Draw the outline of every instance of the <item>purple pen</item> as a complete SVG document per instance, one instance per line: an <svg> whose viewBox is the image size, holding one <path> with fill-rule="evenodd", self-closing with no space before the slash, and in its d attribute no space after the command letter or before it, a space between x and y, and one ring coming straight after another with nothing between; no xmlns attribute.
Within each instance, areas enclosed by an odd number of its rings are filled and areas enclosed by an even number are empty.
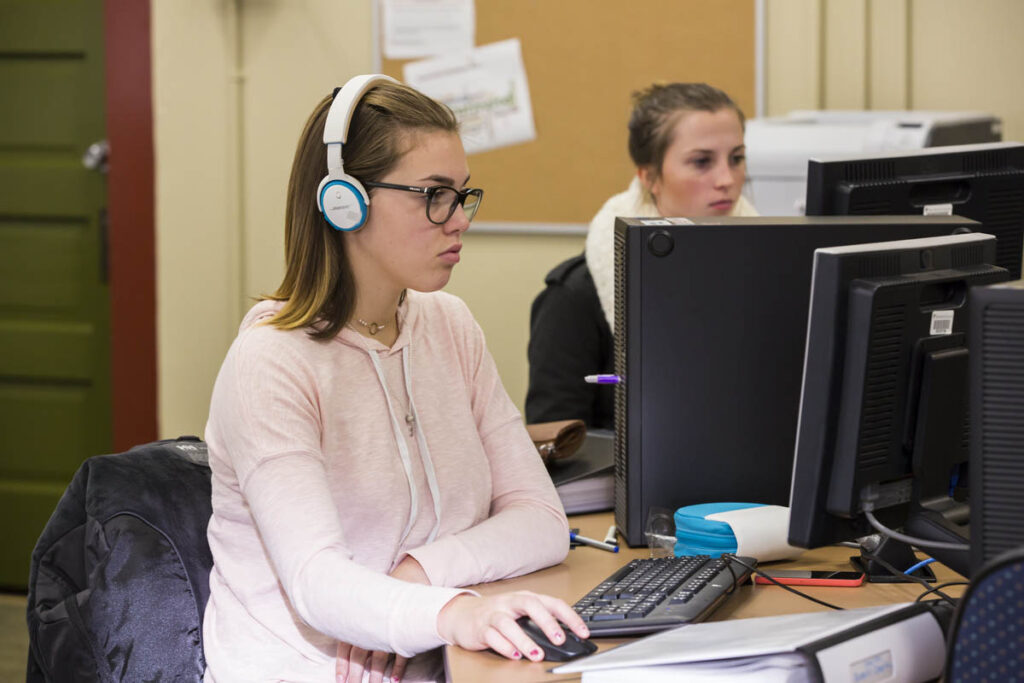
<svg viewBox="0 0 1024 683"><path fill-rule="evenodd" d="M621 382L621 378L617 375L613 374L599 374L595 375L588 375L584 377L585 383L596 384L617 384Z"/></svg>

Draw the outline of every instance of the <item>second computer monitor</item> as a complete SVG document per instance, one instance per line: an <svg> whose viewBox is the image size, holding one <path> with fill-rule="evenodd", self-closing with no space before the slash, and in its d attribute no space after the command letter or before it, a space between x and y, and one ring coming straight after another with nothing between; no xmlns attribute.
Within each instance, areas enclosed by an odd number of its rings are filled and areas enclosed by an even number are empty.
<svg viewBox="0 0 1024 683"><path fill-rule="evenodd" d="M979 233L819 249L815 256L790 512L789 543L810 548L873 534L876 524L904 528L930 549L926 542L964 543L961 532L943 519L942 510L950 511L968 459L968 292L971 287L1006 281L1007 270L994 266L997 240L989 234ZM967 552L943 556L939 546L931 553L961 573L967 573ZM913 556L905 551L903 561L913 563Z"/></svg>
<svg viewBox="0 0 1024 683"><path fill-rule="evenodd" d="M997 236L996 264L1008 270L1014 279L1021 277L1022 245L1024 241L1024 144L1016 142L997 142L980 144L940 147L904 152L827 156L809 160L806 208L807 215L926 215L955 214L981 222L984 232Z"/></svg>
<svg viewBox="0 0 1024 683"><path fill-rule="evenodd" d="M616 264L615 365L623 381L616 386L615 499L616 523L630 545L642 545L648 513L653 508L673 509L693 503L738 501L788 504L802 372L813 254L820 247L944 235L978 227L975 222L955 217L907 217L806 217L662 219L617 219L615 231Z"/></svg>

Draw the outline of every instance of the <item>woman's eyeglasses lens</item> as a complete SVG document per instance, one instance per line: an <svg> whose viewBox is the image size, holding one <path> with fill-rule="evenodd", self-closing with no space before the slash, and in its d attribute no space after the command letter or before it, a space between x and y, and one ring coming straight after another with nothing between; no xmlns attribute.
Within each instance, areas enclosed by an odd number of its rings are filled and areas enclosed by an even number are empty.
<svg viewBox="0 0 1024 683"><path fill-rule="evenodd" d="M482 201L482 190L475 190L471 193L466 195L463 204L463 210L467 218L467 220L472 221Z"/></svg>
<svg viewBox="0 0 1024 683"><path fill-rule="evenodd" d="M471 190L462 195L452 188L439 186L434 188L427 205L427 214L430 221L436 224L443 224L448 221L461 201L466 218L471 221L478 210L482 196L482 191L476 190Z"/></svg>

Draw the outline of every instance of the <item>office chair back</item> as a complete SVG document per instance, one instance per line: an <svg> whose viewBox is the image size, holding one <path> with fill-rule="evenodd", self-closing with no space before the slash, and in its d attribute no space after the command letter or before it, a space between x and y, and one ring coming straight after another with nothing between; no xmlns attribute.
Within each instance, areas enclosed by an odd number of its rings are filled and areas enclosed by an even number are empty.
<svg viewBox="0 0 1024 683"><path fill-rule="evenodd" d="M961 600L949 631L945 680L951 683L987 681L998 682L1024 680L1024 547L1020 547L996 556L979 571Z"/></svg>
<svg viewBox="0 0 1024 683"><path fill-rule="evenodd" d="M201 681L206 667L201 641L203 614L209 594L208 579L212 560L205 533L211 513L211 485L205 444L194 436L142 445L121 454L91 457L80 466L39 538L31 559L27 613L30 642L26 681L133 681L154 680Z"/></svg>

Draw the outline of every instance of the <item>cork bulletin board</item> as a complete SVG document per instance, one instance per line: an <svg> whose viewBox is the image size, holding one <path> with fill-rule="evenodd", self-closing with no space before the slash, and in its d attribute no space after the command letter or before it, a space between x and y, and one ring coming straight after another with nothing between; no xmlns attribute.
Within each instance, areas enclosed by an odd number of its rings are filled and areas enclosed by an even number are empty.
<svg viewBox="0 0 1024 683"><path fill-rule="evenodd" d="M548 223L586 223L609 196L625 189L634 171L627 152L627 125L632 92L654 82L705 81L728 92L749 117L755 112L755 0L476 0L476 45L512 38L520 39L538 138L530 142L469 156L473 185L485 188L487 197L476 220ZM403 61L382 59L383 72L401 79Z"/></svg>

